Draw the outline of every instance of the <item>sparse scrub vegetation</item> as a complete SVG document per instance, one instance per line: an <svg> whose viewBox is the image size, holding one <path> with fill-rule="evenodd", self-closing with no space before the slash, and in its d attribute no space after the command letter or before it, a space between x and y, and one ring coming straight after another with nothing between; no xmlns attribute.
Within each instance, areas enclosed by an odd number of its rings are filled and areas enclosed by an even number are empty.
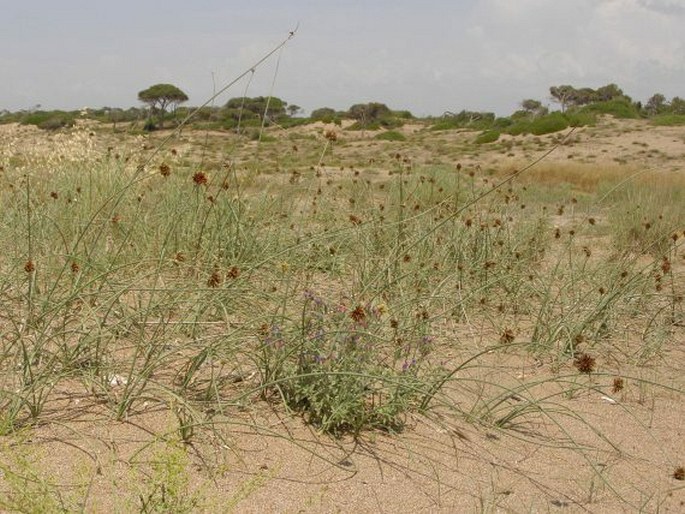
<svg viewBox="0 0 685 514"><path fill-rule="evenodd" d="M426 423L433 438L452 433L454 445L470 439L459 431L463 425L487 442L511 434L551 450L570 450L621 507L658 504L597 464L595 454L622 461L621 447L587 408L609 408L647 433L645 400L682 402L683 379L665 364L682 333L685 203L682 175L630 165L591 164L550 158L558 145L584 143L568 133L537 138L597 122L595 115L635 112L618 88L609 86L574 98L572 90L555 90L565 112L548 112L538 101L526 100L512 118L462 111L414 133L394 130L413 116L378 103L353 105L346 114L322 107L310 119L328 122L354 118L352 129L299 126L298 109L275 97L235 98L219 108L201 108L198 123L232 129L220 135L184 128L184 133L135 135L111 131L112 114L100 113L102 124L45 135L25 126L4 131L0 159L0 309L0 438L16 438L48 426L73 426L58 414L67 400L69 415L120 425L161 412L166 423L141 447L128 452L128 478L146 476L127 489L126 507L146 512L187 512L210 507L194 479L205 472L206 483L223 480L227 470L207 456L242 451L231 440L242 432L282 439L299 449L306 446L293 427L295 418L342 447L347 440L363 446L380 432L396 439ZM36 497L47 510L91 509L90 488L81 481L68 498L27 459L0 462L1 508L37 511ZM226 501L232 507L262 487L276 466L263 461ZM352 467L350 454L333 459L333 446L309 451L339 469ZM663 480L680 480L676 461L660 470ZM583 506L591 502L572 491L573 503ZM353 129L387 129L371 137Z"/></svg>

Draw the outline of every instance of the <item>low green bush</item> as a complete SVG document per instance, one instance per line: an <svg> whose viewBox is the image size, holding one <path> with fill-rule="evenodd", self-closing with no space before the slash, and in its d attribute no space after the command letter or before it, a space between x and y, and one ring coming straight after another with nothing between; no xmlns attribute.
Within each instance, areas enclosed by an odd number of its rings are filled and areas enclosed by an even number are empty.
<svg viewBox="0 0 685 514"><path fill-rule="evenodd" d="M494 142L498 140L500 136L500 132L496 130L488 130L481 133L475 140L475 144L485 144Z"/></svg>
<svg viewBox="0 0 685 514"><path fill-rule="evenodd" d="M616 99L605 101L592 103L581 108L577 112L585 114L606 114L611 115L617 118L628 119L633 119L641 117L639 111L633 103L624 98L616 98Z"/></svg>
<svg viewBox="0 0 685 514"><path fill-rule="evenodd" d="M658 126L676 126L685 125L685 115L679 114L662 114L664 115L659 115L651 119L651 124Z"/></svg>
<svg viewBox="0 0 685 514"><path fill-rule="evenodd" d="M73 126L74 121L78 114L74 112L58 111L38 111L27 114L20 119L21 124L34 125L45 130L56 130L61 128Z"/></svg>
<svg viewBox="0 0 685 514"><path fill-rule="evenodd" d="M389 130L376 135L375 139L381 140L394 141L405 141L406 137L401 133L393 130Z"/></svg>

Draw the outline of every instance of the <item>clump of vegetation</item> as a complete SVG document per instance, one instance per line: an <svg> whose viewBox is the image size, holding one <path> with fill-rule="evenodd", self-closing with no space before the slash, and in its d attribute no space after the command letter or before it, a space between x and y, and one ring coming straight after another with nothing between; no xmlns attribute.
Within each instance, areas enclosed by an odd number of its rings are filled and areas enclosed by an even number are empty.
<svg viewBox="0 0 685 514"><path fill-rule="evenodd" d="M654 117L650 120L653 125L658 126L680 126L685 125L685 115L681 114L662 114Z"/></svg>
<svg viewBox="0 0 685 514"><path fill-rule="evenodd" d="M396 128L402 126L406 120L412 117L408 111L402 111L396 112L391 110L387 105L377 102L372 102L364 104L356 104L350 107L345 116L357 121L347 129L352 130L376 130L381 128L390 129Z"/></svg>
<svg viewBox="0 0 685 514"><path fill-rule="evenodd" d="M375 136L375 139L381 140L392 141L406 141L406 136L400 132L393 130L387 130L380 133Z"/></svg>
<svg viewBox="0 0 685 514"><path fill-rule="evenodd" d="M488 130L480 134L475 140L475 144L485 144L494 142L498 140L500 136L500 132L496 130Z"/></svg>
<svg viewBox="0 0 685 514"><path fill-rule="evenodd" d="M156 84L138 93L138 99L149 106L149 117L145 129L150 130L156 128L156 122L161 127L163 124L165 116L169 107L175 110L178 105L188 100L188 96L181 90L177 87L171 84ZM153 121L154 116L157 122Z"/></svg>
<svg viewBox="0 0 685 514"><path fill-rule="evenodd" d="M146 412L166 411L174 416L175 426L155 440L177 442L155 455L134 501L142 511L193 511L202 499L189 481L193 450L208 432L216 454L226 453L221 430L234 425L281 436L280 428L251 426L245 421L261 406L281 417L296 413L323 433L363 439L368 431L398 432L415 420L429 418L446 435L455 421L502 432L538 427L565 432L567 419L591 425L566 398L587 396L594 405L627 387L628 397L643 384L659 388L658 380L631 376L628 368L662 362L666 349L677 343L677 328L682 322L683 185L680 176L630 176L623 166L607 167L569 163L519 167L518 171L488 163L481 167L470 133L453 153L436 133L407 136L389 129L374 137L402 145L380 144L334 130L263 133L263 125L295 123L298 109L277 98L234 98L224 106L197 111L201 126L245 127L244 136L183 134L170 149L154 142L155 133L131 139L76 130L50 135L42 149L18 137L2 141L6 150L0 157L0 243L6 250L0 262L0 434L9 438L52 419L51 407L72 391L119 422ZM440 120L444 127L478 130L477 144L499 141L501 134L545 134L592 121L598 111L578 98L593 97L606 112L628 103L611 87L573 97L570 90L558 91L564 112L549 112L539 101L527 100L511 118L463 111ZM12 491L10 509L36 510L33 495L45 494L51 510L72 508L52 487L33 487L42 477L24 470L2 478ZM402 123L412 115L374 103L354 105L347 114L365 129ZM312 116L333 122L344 115L330 109ZM491 149L504 153L518 149L508 138ZM585 455L568 433L559 444ZM549 138L527 138L544 147ZM682 392L665 385L671 396Z"/></svg>

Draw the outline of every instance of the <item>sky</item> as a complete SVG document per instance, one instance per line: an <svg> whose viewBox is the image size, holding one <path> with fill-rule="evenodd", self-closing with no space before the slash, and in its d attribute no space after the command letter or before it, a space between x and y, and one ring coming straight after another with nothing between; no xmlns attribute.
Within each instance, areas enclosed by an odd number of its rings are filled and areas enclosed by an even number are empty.
<svg viewBox="0 0 685 514"><path fill-rule="evenodd" d="M188 105L201 105L216 91L246 71L297 28L296 34L283 49L215 101L220 106L232 97L274 95L307 111L324 106L342 110L356 103L379 101L394 109L408 109L417 116L440 115L446 111L483 110L505 115L515 111L523 99L532 98L550 105L549 86L565 84L595 88L614 82L636 100L644 101L658 91L668 98L685 96L685 0L266 0L254 1L218 0L59 0L0 0L0 109L15 111L41 105L43 109L67 109L138 106L137 93L156 83L173 83L189 95Z"/></svg>

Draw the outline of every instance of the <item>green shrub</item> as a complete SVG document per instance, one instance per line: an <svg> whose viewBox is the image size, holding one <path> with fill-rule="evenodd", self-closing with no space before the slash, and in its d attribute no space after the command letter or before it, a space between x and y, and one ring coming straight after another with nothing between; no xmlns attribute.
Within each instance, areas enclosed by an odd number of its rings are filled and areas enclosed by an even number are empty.
<svg viewBox="0 0 685 514"><path fill-rule="evenodd" d="M578 112L584 114L606 114L611 115L617 118L630 119L640 118L640 115L638 109L634 104L625 98L617 98L612 100L592 103L581 108Z"/></svg>
<svg viewBox="0 0 685 514"><path fill-rule="evenodd" d="M405 141L406 137L401 133L393 130L389 130L376 135L375 139L381 140L394 141Z"/></svg>
<svg viewBox="0 0 685 514"><path fill-rule="evenodd" d="M365 122L358 121L349 127L348 126L348 130L378 130L383 128L388 129L392 129L400 127L404 124L403 120L398 118L386 117L381 119L373 121Z"/></svg>
<svg viewBox="0 0 685 514"><path fill-rule="evenodd" d="M517 135L526 134L531 132L530 127L532 123L528 120L521 120L519 121L515 121L511 126L507 128L506 132L511 135L515 136Z"/></svg>
<svg viewBox="0 0 685 514"><path fill-rule="evenodd" d="M494 142L498 140L500 136L500 132L496 130L488 130L481 133L475 140L475 144L485 144Z"/></svg>
<svg viewBox="0 0 685 514"><path fill-rule="evenodd" d="M664 115L659 115L651 119L651 124L658 126L674 126L685 125L685 115L679 114L662 114Z"/></svg>
<svg viewBox="0 0 685 514"><path fill-rule="evenodd" d="M464 110L456 114L451 114L445 116L431 127L431 130L447 130L461 128L467 128L475 130L486 130L491 129L496 120L495 113L485 112L474 112Z"/></svg>
<svg viewBox="0 0 685 514"><path fill-rule="evenodd" d="M594 125L596 121L596 117L594 113L586 112L571 112L565 114L570 127L578 127L590 125Z"/></svg>
<svg viewBox="0 0 685 514"><path fill-rule="evenodd" d="M567 118L563 113L555 112L531 121L530 124L530 133L537 135L542 135L557 132L565 129L569 126L569 122Z"/></svg>
<svg viewBox="0 0 685 514"><path fill-rule="evenodd" d="M436 131L451 130L461 128L463 128L462 122L461 124L457 119L449 117L451 118L445 118L438 121L431 126L430 130Z"/></svg>
<svg viewBox="0 0 685 514"><path fill-rule="evenodd" d="M24 124L34 125L45 130L56 130L61 128L73 126L75 119L79 113L62 111L56 110L58 111L38 111L30 113L21 118L21 123Z"/></svg>
<svg viewBox="0 0 685 514"><path fill-rule="evenodd" d="M276 389L292 410L301 413L308 422L331 434L356 433L363 429L378 428L389 430L400 430L404 422L403 415L418 403L430 386L437 370L428 358L432 351L429 320L421 321L420 330L405 331L401 328L403 347L399 349L389 341L385 332L387 324L378 308L370 304L359 304L348 309L340 304L306 289L300 317L262 328L259 366L265 388Z"/></svg>

